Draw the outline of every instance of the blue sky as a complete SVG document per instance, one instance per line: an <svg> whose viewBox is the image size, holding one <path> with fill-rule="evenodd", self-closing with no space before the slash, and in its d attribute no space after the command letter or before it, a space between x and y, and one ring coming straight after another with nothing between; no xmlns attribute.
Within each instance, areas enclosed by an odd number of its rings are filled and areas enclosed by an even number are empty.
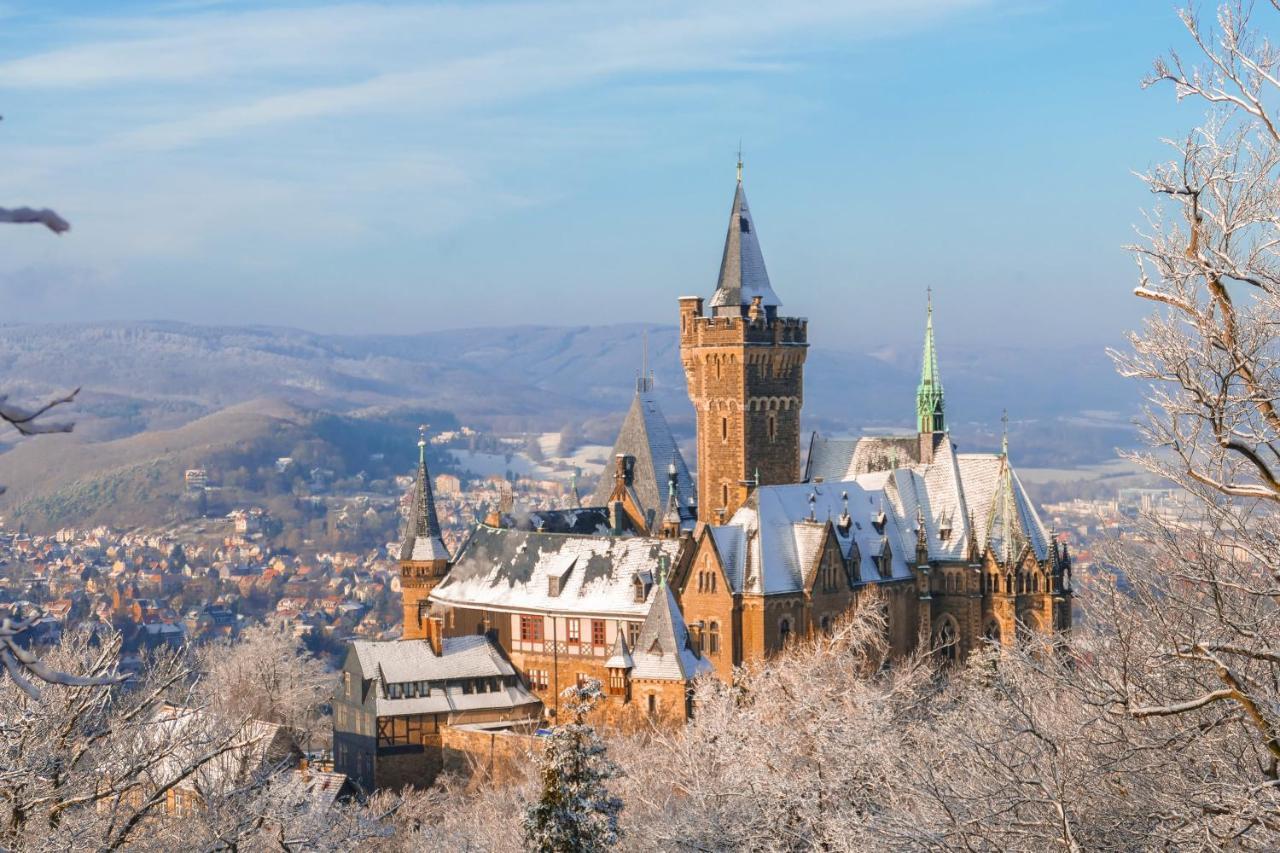
<svg viewBox="0 0 1280 853"><path fill-rule="evenodd" d="M742 138L747 187L773 284L789 312L810 317L814 342L854 350L918 340L925 287L934 287L942 345L1114 343L1146 310L1131 295L1134 266L1122 250L1149 199L1132 173L1166 156L1158 138L1183 134L1202 117L1194 105L1177 106L1170 90L1141 91L1138 83L1157 53L1187 44L1170 0L862 0L794 2L274 3L8 3L0 1L0 204L52 206L74 224L66 237L13 226L0 231L0 314L5 322L134 318L286 324L323 331L396 332L510 323L673 322L677 295L712 292L732 193L735 149Z"/></svg>

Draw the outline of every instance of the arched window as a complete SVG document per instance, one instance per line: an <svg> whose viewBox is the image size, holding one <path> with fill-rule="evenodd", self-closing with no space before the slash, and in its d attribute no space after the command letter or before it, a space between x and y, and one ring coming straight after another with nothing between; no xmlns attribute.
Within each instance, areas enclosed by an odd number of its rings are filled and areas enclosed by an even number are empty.
<svg viewBox="0 0 1280 853"><path fill-rule="evenodd" d="M1001 629L998 621L994 619L989 619L984 629L984 639L988 642L998 646L1001 642Z"/></svg>
<svg viewBox="0 0 1280 853"><path fill-rule="evenodd" d="M959 643L958 632L955 621L950 616L944 617L935 633L935 647L943 661L948 664L954 663L958 659Z"/></svg>
<svg viewBox="0 0 1280 853"><path fill-rule="evenodd" d="M770 412L767 417L767 427L768 437L771 442L776 440L777 434L777 426L776 413Z"/></svg>
<svg viewBox="0 0 1280 853"><path fill-rule="evenodd" d="M655 694L650 693L647 697L647 712L651 717L656 716L657 710L657 698Z"/></svg>
<svg viewBox="0 0 1280 853"><path fill-rule="evenodd" d="M718 655L720 646L720 629L717 621L710 621L708 631L708 650L709 654Z"/></svg>
<svg viewBox="0 0 1280 853"><path fill-rule="evenodd" d="M1013 594L1013 579L1011 575L1006 575L1005 580L1005 594Z"/></svg>
<svg viewBox="0 0 1280 853"><path fill-rule="evenodd" d="M723 505L727 507L729 500L729 492L727 484L722 484L722 497Z"/></svg>
<svg viewBox="0 0 1280 853"><path fill-rule="evenodd" d="M722 417L722 441L727 441L728 435L728 417Z"/></svg>
<svg viewBox="0 0 1280 853"><path fill-rule="evenodd" d="M789 639L791 631L791 623L789 618L783 618L780 623L779 628L780 647L785 647Z"/></svg>

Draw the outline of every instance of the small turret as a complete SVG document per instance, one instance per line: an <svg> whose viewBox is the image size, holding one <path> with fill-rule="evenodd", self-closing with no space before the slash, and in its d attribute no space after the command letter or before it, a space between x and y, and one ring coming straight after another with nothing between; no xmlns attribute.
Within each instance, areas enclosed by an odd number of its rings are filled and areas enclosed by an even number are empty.
<svg viewBox="0 0 1280 853"><path fill-rule="evenodd" d="M449 571L451 557L443 539L435 507L431 481L426 460L426 425L419 428L419 463L415 481L412 507L406 523L400 550L400 561L403 613L402 636L407 639L422 639L428 636L429 595Z"/></svg>
<svg viewBox="0 0 1280 853"><path fill-rule="evenodd" d="M931 290L928 299L927 316L920 381L917 391L916 416L921 446L921 460L926 463L932 461L936 434L945 433L944 398L934 339Z"/></svg>

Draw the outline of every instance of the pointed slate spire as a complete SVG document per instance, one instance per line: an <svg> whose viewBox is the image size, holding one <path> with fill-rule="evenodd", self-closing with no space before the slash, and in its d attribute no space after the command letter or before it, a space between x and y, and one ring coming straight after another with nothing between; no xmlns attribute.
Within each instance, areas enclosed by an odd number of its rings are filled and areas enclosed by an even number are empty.
<svg viewBox="0 0 1280 853"><path fill-rule="evenodd" d="M605 665L607 669L630 670L634 668L634 661L629 647L625 639L625 632L620 629L617 633L616 638L609 657L606 661Z"/></svg>
<svg viewBox="0 0 1280 853"><path fill-rule="evenodd" d="M682 504L687 504L694 496L693 480L659 404L650 381L637 383L637 389L613 448L613 457L624 455L635 458L633 482L636 498L645 517L658 522L662 517L666 503L667 489L663 482L663 475L673 463L677 469L677 493ZM607 475L602 477L589 501L589 506L608 506L613 489L613 479Z"/></svg>
<svg viewBox="0 0 1280 853"><path fill-rule="evenodd" d="M434 503L431 481L426 461L426 427L419 427L419 464L415 481L412 509L406 524L400 554L400 560L419 562L442 560L447 561L451 558L443 541Z"/></svg>
<svg viewBox="0 0 1280 853"><path fill-rule="evenodd" d="M933 314L931 294L930 288L928 298L927 317L920 382L917 393L917 413L918 431L922 433L941 432L945 430L944 406L944 396L937 359L932 318Z"/></svg>
<svg viewBox="0 0 1280 853"><path fill-rule="evenodd" d="M738 177L716 290L710 302L716 316L741 316L758 296L768 318L774 316L781 303L770 284L753 219L744 192L741 175L741 161L739 160Z"/></svg>

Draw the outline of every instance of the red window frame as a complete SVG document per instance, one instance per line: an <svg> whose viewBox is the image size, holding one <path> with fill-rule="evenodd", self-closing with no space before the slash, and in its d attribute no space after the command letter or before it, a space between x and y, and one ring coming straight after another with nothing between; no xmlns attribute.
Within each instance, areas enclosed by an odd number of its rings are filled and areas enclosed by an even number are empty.
<svg viewBox="0 0 1280 853"><path fill-rule="evenodd" d="M538 616L520 615L520 640L526 642L543 642L543 618Z"/></svg>
<svg viewBox="0 0 1280 853"><path fill-rule="evenodd" d="M574 645L580 644L581 635L580 630L580 620L576 618L570 618L566 620L567 643Z"/></svg>
<svg viewBox="0 0 1280 853"><path fill-rule="evenodd" d="M602 646L606 645L606 624L604 620L592 620L591 624L592 638L593 645Z"/></svg>

